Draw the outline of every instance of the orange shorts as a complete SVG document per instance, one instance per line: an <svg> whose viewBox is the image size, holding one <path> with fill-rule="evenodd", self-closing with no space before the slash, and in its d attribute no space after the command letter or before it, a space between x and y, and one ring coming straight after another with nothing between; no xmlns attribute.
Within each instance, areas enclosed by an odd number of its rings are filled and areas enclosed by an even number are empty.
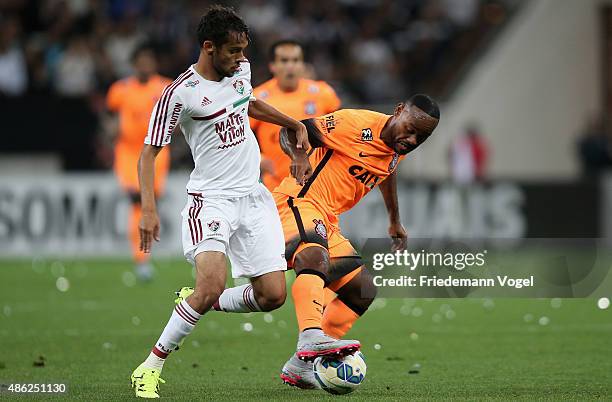
<svg viewBox="0 0 612 402"><path fill-rule="evenodd" d="M115 149L114 171L123 190L127 192L139 192L138 170L137 166L140 155L141 149L137 149L118 143ZM170 156L169 147L164 147L156 158L155 165L155 179L154 190L157 195L161 194L164 188L170 165Z"/></svg>
<svg viewBox="0 0 612 402"><path fill-rule="evenodd" d="M325 210L313 200L301 198L294 198L277 192L273 194L282 224L285 240L285 257L288 263L288 267L292 267L295 256L306 247L318 246L327 249L330 255L331 264L328 283L334 282L363 265L362 259L348 240L341 233L337 216L325 212Z"/></svg>

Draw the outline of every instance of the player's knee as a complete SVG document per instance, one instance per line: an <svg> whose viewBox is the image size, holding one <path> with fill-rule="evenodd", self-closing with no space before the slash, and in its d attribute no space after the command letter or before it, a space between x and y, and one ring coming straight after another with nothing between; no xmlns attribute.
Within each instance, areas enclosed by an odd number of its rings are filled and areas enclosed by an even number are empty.
<svg viewBox="0 0 612 402"><path fill-rule="evenodd" d="M284 304L287 295L286 291L287 290L283 288L276 291L271 292L267 292L267 294L262 296L258 301L259 304L262 311L266 312L274 310L280 307Z"/></svg>
<svg viewBox="0 0 612 402"><path fill-rule="evenodd" d="M328 275L330 263L330 259L328 250L322 247L312 246L313 247L308 247L302 250L295 256L294 263L294 269L298 276L302 270L313 270L319 272L324 276Z"/></svg>

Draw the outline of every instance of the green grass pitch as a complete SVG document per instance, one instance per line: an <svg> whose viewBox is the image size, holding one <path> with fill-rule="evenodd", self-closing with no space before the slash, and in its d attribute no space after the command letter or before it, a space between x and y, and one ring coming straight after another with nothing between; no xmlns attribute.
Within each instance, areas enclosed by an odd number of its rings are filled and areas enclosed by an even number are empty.
<svg viewBox="0 0 612 402"><path fill-rule="evenodd" d="M599 310L594 299L568 300L469 299L465 300L409 300L387 299L377 301L373 308L358 322L349 335L361 340L368 365L367 379L357 391L347 396L332 396L320 391L303 391L284 386L278 378L279 369L294 350L297 330L291 302L274 312L243 315L213 312L206 315L180 351L171 355L162 373L167 382L160 390L164 400L258 401L321 400L343 399L358 401L393 400L588 400L612 398L612 309ZM69 389L65 395L22 395L14 399L93 400L123 401L136 399L129 385L129 374L146 356L166 322L173 306L173 290L192 283L191 268L183 261L158 261L156 281L145 285L134 283L129 262L120 260L50 261L0 261L0 383L66 383ZM45 366L34 366L42 355ZM252 325L252 331L244 331L246 322ZM419 373L409 374L417 366Z"/></svg>

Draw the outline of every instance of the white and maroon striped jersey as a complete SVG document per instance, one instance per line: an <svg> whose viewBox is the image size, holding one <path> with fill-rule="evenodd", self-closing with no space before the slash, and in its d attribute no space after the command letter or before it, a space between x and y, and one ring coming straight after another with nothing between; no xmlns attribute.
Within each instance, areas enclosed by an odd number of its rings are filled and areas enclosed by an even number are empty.
<svg viewBox="0 0 612 402"><path fill-rule="evenodd" d="M180 127L190 147L195 164L187 186L188 191L202 193L203 197L227 198L244 196L252 192L259 181L260 150L255 137L250 128L248 114L249 101L254 100L252 93L250 65L246 60L234 76L223 78L220 82L207 80L196 72L193 65L164 90L152 113L145 143L158 146L169 145L176 125Z"/></svg>

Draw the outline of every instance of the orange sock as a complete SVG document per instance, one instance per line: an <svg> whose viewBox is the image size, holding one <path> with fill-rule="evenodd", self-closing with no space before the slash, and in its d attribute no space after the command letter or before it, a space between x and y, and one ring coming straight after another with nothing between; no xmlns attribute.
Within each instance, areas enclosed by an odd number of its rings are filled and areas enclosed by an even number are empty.
<svg viewBox="0 0 612 402"><path fill-rule="evenodd" d="M323 315L322 326L324 333L335 338L340 339L350 330L355 322L360 316L355 312L344 304L340 299L336 298L326 307Z"/></svg>
<svg viewBox="0 0 612 402"><path fill-rule="evenodd" d="M332 302L336 297L337 296L335 292L327 287L325 288L324 289L324 302L323 304L324 308Z"/></svg>
<svg viewBox="0 0 612 402"><path fill-rule="evenodd" d="M149 256L140 250L139 222L141 217L141 208L140 204L132 204L129 215L128 230L128 235L132 251L133 257L136 263L142 263L148 260Z"/></svg>
<svg viewBox="0 0 612 402"><path fill-rule="evenodd" d="M316 275L310 274L299 274L296 278L292 286L292 296L294 303L298 325L300 332L307 328L322 328L324 289L324 282L322 278Z"/></svg>

